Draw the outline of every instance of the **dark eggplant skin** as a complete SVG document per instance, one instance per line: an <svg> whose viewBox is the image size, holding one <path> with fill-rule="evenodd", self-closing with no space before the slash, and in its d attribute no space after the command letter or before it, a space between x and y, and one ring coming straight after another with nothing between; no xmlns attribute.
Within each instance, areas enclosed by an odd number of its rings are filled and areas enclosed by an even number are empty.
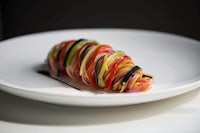
<svg viewBox="0 0 200 133"><path fill-rule="evenodd" d="M88 45L83 51L80 56L81 60L82 61L89 49L92 45Z"/></svg>
<svg viewBox="0 0 200 133"><path fill-rule="evenodd" d="M153 77L152 76L143 74L142 77L142 78L147 77L152 79Z"/></svg>
<svg viewBox="0 0 200 133"><path fill-rule="evenodd" d="M137 70L142 69L140 67L136 65L137 66L135 66L127 72L121 81L121 85L123 86L128 80L133 74L134 76L134 74Z"/></svg>
<svg viewBox="0 0 200 133"><path fill-rule="evenodd" d="M56 61L57 72L57 76L60 76L60 63L59 65L60 59L60 54L63 47L61 48L60 48L57 54Z"/></svg>
<svg viewBox="0 0 200 133"><path fill-rule="evenodd" d="M63 66L66 67L66 63L70 53L74 46L75 48L76 44L77 44L81 41L86 39L80 39L76 41L71 45L71 46L65 55L64 59Z"/></svg>
<svg viewBox="0 0 200 133"><path fill-rule="evenodd" d="M99 72L98 65L100 65L102 61L103 60L105 55L102 56L96 61L94 73L94 80L96 85L98 85L98 76Z"/></svg>

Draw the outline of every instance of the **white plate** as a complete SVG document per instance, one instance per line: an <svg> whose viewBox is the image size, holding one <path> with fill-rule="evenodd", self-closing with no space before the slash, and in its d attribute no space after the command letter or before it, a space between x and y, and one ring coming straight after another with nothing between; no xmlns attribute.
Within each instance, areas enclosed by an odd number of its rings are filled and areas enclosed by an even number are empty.
<svg viewBox="0 0 200 133"><path fill-rule="evenodd" d="M0 43L0 89L19 96L49 103L65 105L82 106L115 106L135 104L154 101L163 99L179 95L195 89L200 86L200 42L188 38L166 33L141 30L115 29L77 29L75 30L65 30L41 33L23 36L7 40ZM123 50L127 55L131 56L135 63L141 67L144 72L151 73L155 76L155 81L151 90L143 93L126 93L118 94L114 93L110 94L101 94L85 91L79 91L60 82L37 73L38 66L43 63L50 48L55 44L64 40L77 39L82 38L94 39L101 43L105 43L111 45L116 50Z"/></svg>

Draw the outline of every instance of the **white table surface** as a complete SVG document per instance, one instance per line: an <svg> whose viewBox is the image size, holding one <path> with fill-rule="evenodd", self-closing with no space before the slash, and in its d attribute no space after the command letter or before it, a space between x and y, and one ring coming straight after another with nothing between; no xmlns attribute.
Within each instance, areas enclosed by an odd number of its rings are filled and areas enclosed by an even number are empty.
<svg viewBox="0 0 200 133"><path fill-rule="evenodd" d="M200 88L185 94L164 100L148 103L129 106L117 107L94 108L80 107L61 106L48 104L26 99L6 93L7 92L0 91L0 133L53 133L57 132L61 133L76 132L86 133L103 132L114 132L149 133L200 133Z"/></svg>

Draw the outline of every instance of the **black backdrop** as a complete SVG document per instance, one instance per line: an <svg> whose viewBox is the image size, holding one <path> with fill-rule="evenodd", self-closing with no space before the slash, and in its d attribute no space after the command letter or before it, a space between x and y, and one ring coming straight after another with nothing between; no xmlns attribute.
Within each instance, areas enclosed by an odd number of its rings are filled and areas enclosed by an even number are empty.
<svg viewBox="0 0 200 133"><path fill-rule="evenodd" d="M0 0L0 15L1 19L0 24L0 39L5 39L21 35L44 31L53 30L63 29L80 28L105 28L109 27L116 28L130 28L154 30L168 32L178 34L200 40L200 0L97 0L29 0Z"/></svg>

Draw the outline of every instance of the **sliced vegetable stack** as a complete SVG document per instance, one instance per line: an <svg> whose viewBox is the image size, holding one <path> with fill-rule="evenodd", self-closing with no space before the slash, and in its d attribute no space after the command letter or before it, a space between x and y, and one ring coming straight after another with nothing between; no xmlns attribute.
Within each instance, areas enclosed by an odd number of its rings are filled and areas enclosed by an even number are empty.
<svg viewBox="0 0 200 133"><path fill-rule="evenodd" d="M111 46L107 45L100 45L97 41L93 40L83 39L76 40L64 41L56 45L52 48L48 54L47 61L46 59L48 65L51 72L58 77L63 76L67 76L75 80L80 80L85 84L95 89L100 90L122 92L137 92L146 91L151 88L153 80L154 80L153 76L143 73L141 68L139 66L135 65L131 58L121 51L114 51Z"/></svg>

